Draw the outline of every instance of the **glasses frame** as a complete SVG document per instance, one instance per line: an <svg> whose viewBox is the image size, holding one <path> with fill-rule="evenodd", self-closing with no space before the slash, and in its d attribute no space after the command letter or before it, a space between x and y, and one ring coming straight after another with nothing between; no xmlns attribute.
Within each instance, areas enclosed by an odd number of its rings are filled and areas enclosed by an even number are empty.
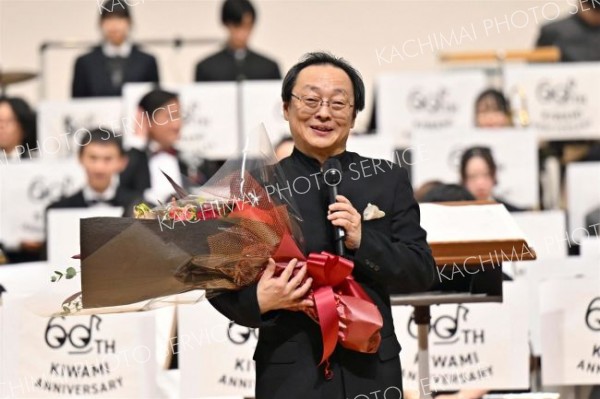
<svg viewBox="0 0 600 399"><path fill-rule="evenodd" d="M300 101L303 106L312 113L315 113L326 103L332 113L342 113L348 109L352 109L355 105L349 102L341 109L336 109L332 108L330 103L331 99L326 100L320 97L316 96L309 95L299 96L293 93L290 95ZM315 107L311 107L305 103L305 97L314 97L319 99L320 103Z"/></svg>

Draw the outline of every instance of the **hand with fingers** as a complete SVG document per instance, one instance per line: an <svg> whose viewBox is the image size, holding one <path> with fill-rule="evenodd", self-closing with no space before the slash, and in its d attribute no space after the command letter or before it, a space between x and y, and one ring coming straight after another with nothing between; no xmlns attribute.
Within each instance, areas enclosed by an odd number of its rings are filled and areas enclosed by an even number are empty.
<svg viewBox="0 0 600 399"><path fill-rule="evenodd" d="M345 245L348 249L355 250L359 248L361 241L361 226L362 218L360 214L346 197L338 194L336 197L337 202L329 205L329 211L328 218L331 222L333 226L340 227L345 230Z"/></svg>
<svg viewBox="0 0 600 399"><path fill-rule="evenodd" d="M267 266L258 283L257 290L257 298L261 314L274 310L283 309L294 311L301 311L314 305L312 300L305 297L309 291L312 283L312 278L308 278L304 281L307 272L307 268L305 264L294 276L293 272L297 264L297 258L290 261L280 275L276 277L276 265L274 259L269 259Z"/></svg>

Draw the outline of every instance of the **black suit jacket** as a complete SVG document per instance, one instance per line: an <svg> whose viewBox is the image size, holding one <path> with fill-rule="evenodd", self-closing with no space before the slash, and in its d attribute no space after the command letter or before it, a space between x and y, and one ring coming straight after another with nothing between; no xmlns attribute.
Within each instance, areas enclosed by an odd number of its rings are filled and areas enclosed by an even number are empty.
<svg viewBox="0 0 600 399"><path fill-rule="evenodd" d="M245 59L240 62L236 61L233 52L226 48L218 52L199 62L196 67L195 77L195 81L226 81L247 80L261 80L282 79L278 65L273 61L255 52L248 50Z"/></svg>
<svg viewBox="0 0 600 399"><path fill-rule="evenodd" d="M338 345L330 360L334 376L329 382L324 379L323 368L317 366L322 351L321 336L318 325L303 313L280 310L260 315L255 284L236 292L227 292L210 300L213 306L226 316L241 325L260 328L259 340L254 356L257 374L256 399L301 399L310 398L337 399L367 396L378 390L382 393L389 388L388 398L403 388L399 358L400 346L395 335L387 284L393 281L401 292L428 290L433 282L435 266L431 251L426 241L426 233L420 226L420 210L414 199L407 172L395 164L363 157L355 153L345 152L339 156L343 171L343 179L339 187L339 193L347 197L361 214L369 202L375 204L386 213L385 217L362 222L362 235L360 247L357 251L350 251L347 257L355 261L353 275L370 296L383 316L382 341L377 354L363 354L347 350ZM327 218L327 187L322 180L319 163L295 149L292 155L280 163L292 190L295 202L304 221L301 226L304 238L304 253L327 251L334 252L332 227ZM313 174L318 174L319 188Z"/></svg>
<svg viewBox="0 0 600 399"><path fill-rule="evenodd" d="M88 53L80 57L76 60L72 85L72 97L84 97L117 96L121 95L122 86L113 86L107 62L108 57L103 52L101 46L96 46ZM123 79L123 83L132 82L150 82L159 83L159 77L156 59L151 55L140 51L138 47L134 45L129 56L126 61Z"/></svg>
<svg viewBox="0 0 600 399"><path fill-rule="evenodd" d="M128 163L126 169L120 174L120 185L127 189L143 194L144 190L151 187L151 180L149 166L149 152L133 148L128 151ZM200 185L206 182L218 169L222 164L222 162L212 161L204 161L200 167L193 171L178 155L179 168L181 173L185 177L183 180L184 188Z"/></svg>
<svg viewBox="0 0 600 399"><path fill-rule="evenodd" d="M141 199L140 195L135 191L129 190L120 185L117 190L114 198L108 202L109 205L117 207L123 207L125 216L130 214L129 210ZM86 208L90 206L85 200L83 194L83 190L81 190L71 196L67 197L63 197L57 201L51 204L47 208L47 210L51 209L74 208Z"/></svg>
<svg viewBox="0 0 600 399"><path fill-rule="evenodd" d="M556 46L560 48L561 52L561 60L565 62L582 61L600 61L600 27L594 27L587 25L577 14L573 16L542 26L539 37L537 42L537 46Z"/></svg>

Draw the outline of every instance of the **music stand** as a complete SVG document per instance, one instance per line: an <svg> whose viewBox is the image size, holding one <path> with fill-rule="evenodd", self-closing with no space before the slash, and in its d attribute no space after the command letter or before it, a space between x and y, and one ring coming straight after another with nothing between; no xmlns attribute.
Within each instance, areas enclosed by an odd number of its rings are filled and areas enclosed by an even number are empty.
<svg viewBox="0 0 600 399"><path fill-rule="evenodd" d="M535 251L528 244L524 238L507 239L503 237L496 240L492 239L456 241L429 242L437 268L447 265L460 265L467 269L484 268L483 258L492 260L492 268L479 276L486 276L472 286L471 292L458 293L429 292L407 295L391 295L391 305L409 305L414 307L414 319L417 326L418 354L418 371L420 381L429 380L430 373L429 368L428 336L431 316L430 311L431 305L497 302L501 303L503 299L502 292L502 261L527 261L536 259ZM462 202L444 202L438 204L450 206L487 205L496 204L492 201L464 201ZM420 388L418 396L422 399L426 397L424 390ZM515 257L515 248L519 249ZM510 221L510 215L506 211L507 216ZM498 253L502 254L498 259ZM492 254L496 255L495 259Z"/></svg>

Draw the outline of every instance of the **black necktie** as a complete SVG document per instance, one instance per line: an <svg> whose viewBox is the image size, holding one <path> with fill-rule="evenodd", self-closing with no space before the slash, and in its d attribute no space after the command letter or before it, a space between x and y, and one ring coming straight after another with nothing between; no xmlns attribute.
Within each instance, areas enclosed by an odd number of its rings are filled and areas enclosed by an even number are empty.
<svg viewBox="0 0 600 399"><path fill-rule="evenodd" d="M114 87L119 87L123 84L124 74L125 58L120 56L117 56L108 58L108 65L110 73L111 82Z"/></svg>

